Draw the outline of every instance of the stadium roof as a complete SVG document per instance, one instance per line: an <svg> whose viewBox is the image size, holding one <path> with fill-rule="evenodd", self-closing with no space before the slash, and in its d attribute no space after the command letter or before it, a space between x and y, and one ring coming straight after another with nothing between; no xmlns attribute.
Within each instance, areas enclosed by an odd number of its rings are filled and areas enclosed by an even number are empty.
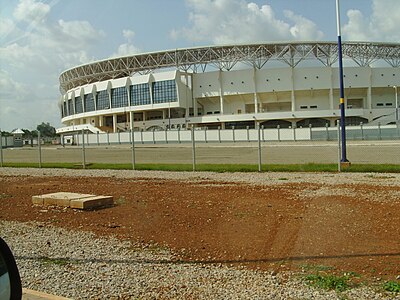
<svg viewBox="0 0 400 300"><path fill-rule="evenodd" d="M283 42L281 43L246 44L186 48L139 54L102 60L75 67L65 71L60 76L60 89L62 93L76 87L91 83L130 76L137 74L147 74L155 70L173 67L182 71L204 72L208 66L223 70L229 71L238 63L244 63L255 68L260 69L270 61L280 61L291 67L296 67L301 61L313 59L318 61L325 66L331 66L338 61L338 47L336 42ZM353 60L356 64L362 67L368 66L378 60L383 60L393 67L400 67L400 43L347 42L346 42L342 44L343 57Z"/></svg>

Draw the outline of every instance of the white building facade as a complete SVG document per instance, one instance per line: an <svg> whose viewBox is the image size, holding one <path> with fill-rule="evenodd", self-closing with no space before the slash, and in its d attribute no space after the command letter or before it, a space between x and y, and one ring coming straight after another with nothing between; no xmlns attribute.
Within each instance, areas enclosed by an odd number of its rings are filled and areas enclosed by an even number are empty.
<svg viewBox="0 0 400 300"><path fill-rule="evenodd" d="M339 105L339 76L337 64L337 47L335 43L312 43L258 44L193 48L134 55L95 62L65 71L60 77L60 89L62 93L60 104L63 124L69 127L87 124L109 132L125 131L130 129L143 130L196 127L219 128L254 128L260 126L269 127L318 127L333 126L340 116ZM397 88L400 84L400 44L362 43L344 43L343 50L345 65L344 71L346 114L346 123L354 125L378 122L383 125L396 122Z"/></svg>

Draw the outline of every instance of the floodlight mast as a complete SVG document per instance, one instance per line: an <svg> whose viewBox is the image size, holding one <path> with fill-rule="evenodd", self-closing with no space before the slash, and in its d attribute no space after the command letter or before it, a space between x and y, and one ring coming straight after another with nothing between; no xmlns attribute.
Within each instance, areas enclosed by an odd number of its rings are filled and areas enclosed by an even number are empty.
<svg viewBox="0 0 400 300"><path fill-rule="evenodd" d="M341 141L342 139L341 148L341 162L348 162L347 158L346 147L346 141L345 118L345 111L344 88L343 71L342 52L341 34L340 19L340 9L339 0L336 0L336 10L337 24L338 46L338 51L339 71L340 93L340 110L341 116L340 120L341 132Z"/></svg>

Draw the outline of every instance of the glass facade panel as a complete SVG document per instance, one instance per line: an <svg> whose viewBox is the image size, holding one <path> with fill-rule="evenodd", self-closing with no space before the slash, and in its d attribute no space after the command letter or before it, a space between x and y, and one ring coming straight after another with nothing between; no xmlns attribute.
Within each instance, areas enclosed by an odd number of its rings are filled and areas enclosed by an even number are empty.
<svg viewBox="0 0 400 300"><path fill-rule="evenodd" d="M167 81L162 81L154 82L152 86L153 102L156 103L164 103L173 102L177 101L177 97L176 84L175 80L165 80Z"/></svg>
<svg viewBox="0 0 400 300"><path fill-rule="evenodd" d="M115 88L111 90L111 104L112 108L115 108L128 106L128 97L126 87L118 87L120 88Z"/></svg>
<svg viewBox="0 0 400 300"><path fill-rule="evenodd" d="M74 114L74 110L73 103L71 99L68 99L68 109L69 115L73 115Z"/></svg>
<svg viewBox="0 0 400 300"><path fill-rule="evenodd" d="M80 96L76 97L75 98L75 112L76 114L83 113L83 106L82 101Z"/></svg>
<svg viewBox="0 0 400 300"><path fill-rule="evenodd" d="M94 101L92 92L89 94L84 95L85 108L85 112L87 112L94 111L95 109Z"/></svg>
<svg viewBox="0 0 400 300"><path fill-rule="evenodd" d="M107 90L102 90L104 91L99 91L97 94L96 101L97 99L97 110L109 109L109 96Z"/></svg>
<svg viewBox="0 0 400 300"><path fill-rule="evenodd" d="M63 102L63 108L62 115L63 117L68 116L67 106L67 102Z"/></svg>
<svg viewBox="0 0 400 300"><path fill-rule="evenodd" d="M134 106L151 104L151 99L150 95L149 84L148 83L144 83L142 84L134 85L130 86L131 106Z"/></svg>

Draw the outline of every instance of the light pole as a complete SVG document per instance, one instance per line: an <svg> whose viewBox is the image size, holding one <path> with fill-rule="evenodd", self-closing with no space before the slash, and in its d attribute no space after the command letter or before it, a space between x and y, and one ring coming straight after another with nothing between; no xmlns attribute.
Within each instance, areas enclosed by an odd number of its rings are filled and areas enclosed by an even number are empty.
<svg viewBox="0 0 400 300"><path fill-rule="evenodd" d="M397 86L393 86L393 87L395 91L395 112L396 124L400 123L399 122L399 113L398 109L399 109L398 101Z"/></svg>
<svg viewBox="0 0 400 300"><path fill-rule="evenodd" d="M341 162L346 163L348 162L347 158L346 149L346 141L345 118L345 112L344 89L343 71L342 54L341 32L340 23L340 13L339 0L336 0L336 11L337 23L338 45L338 51L339 69L340 91L340 110L341 114L340 123L342 131L341 132L342 141Z"/></svg>

